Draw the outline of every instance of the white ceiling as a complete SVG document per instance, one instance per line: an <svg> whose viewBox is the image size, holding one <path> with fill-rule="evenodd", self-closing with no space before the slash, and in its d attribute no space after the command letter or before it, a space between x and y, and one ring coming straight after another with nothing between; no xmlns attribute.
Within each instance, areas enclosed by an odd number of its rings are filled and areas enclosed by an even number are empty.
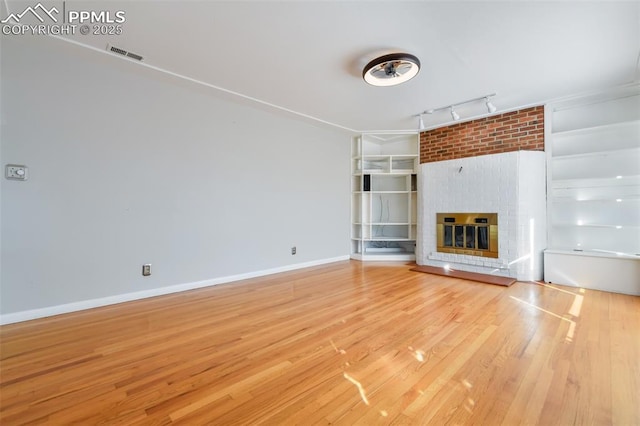
<svg viewBox="0 0 640 426"><path fill-rule="evenodd" d="M505 1L440 2L360 1L352 2L330 1L263 1L207 2L186 1L84 2L66 1L66 8L127 12L122 34L117 36L74 35L71 39L102 51L108 43L145 56L144 64L204 82L203 91L217 92L211 86L242 95L238 101L251 103L255 99L278 108L351 130L417 130L416 113L496 92L493 101L499 112L600 88L604 85L627 83L638 79L638 55L640 51L640 1L561 2ZM413 53L421 59L422 69L413 80L397 87L372 87L361 79L362 67L376 56L394 51ZM463 118L487 113L483 103L479 102L457 108ZM428 128L451 121L447 111L424 117ZM27 3L8 1L9 12L19 12Z"/></svg>

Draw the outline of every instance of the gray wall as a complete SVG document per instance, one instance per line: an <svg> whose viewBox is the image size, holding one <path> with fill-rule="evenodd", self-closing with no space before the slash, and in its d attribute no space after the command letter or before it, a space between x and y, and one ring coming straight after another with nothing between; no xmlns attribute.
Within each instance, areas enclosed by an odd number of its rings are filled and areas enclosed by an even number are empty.
<svg viewBox="0 0 640 426"><path fill-rule="evenodd" d="M7 314L268 269L349 255L349 135L325 128L218 93L212 89L185 82L137 65L46 37L3 37L1 55L1 166L11 162L29 166L28 182L1 180L1 314ZM141 277L141 264L153 263L153 276ZM292 244L299 248L296 257L289 254Z"/></svg>

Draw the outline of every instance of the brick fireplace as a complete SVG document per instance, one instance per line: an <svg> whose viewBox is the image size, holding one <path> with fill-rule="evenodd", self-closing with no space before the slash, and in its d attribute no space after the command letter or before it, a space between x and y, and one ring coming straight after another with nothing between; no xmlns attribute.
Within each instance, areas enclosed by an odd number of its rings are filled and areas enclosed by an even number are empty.
<svg viewBox="0 0 640 426"><path fill-rule="evenodd" d="M453 269L507 276L525 281L542 279L542 252L546 245L546 190L544 142L544 107L534 107L428 131L421 134L418 212L418 238L416 250L416 260L419 265L447 266ZM462 213L491 212L496 213L498 249L495 259L467 250L438 250L438 216L452 212Z"/></svg>
<svg viewBox="0 0 640 426"><path fill-rule="evenodd" d="M525 109L427 131L420 134L420 164L425 163L523 150L534 151L544 151L544 106L538 106Z"/></svg>

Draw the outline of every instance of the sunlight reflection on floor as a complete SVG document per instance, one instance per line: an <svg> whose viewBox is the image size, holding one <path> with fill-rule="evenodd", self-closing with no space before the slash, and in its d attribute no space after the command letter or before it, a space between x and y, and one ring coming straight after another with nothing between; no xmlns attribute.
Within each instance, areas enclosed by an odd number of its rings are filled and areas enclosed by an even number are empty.
<svg viewBox="0 0 640 426"><path fill-rule="evenodd" d="M333 340L330 339L330 342L333 348L336 352L337 353L339 353L343 355L346 354L346 351L342 349L338 349L334 343Z"/></svg>
<svg viewBox="0 0 640 426"><path fill-rule="evenodd" d="M459 407L472 414L476 404L475 399L471 397L471 393L473 385L467 378L460 380L450 380L448 383L444 382L440 385L452 386L459 391L463 393L464 397ZM376 409L382 418L386 418L391 415L387 410L376 407L379 403L372 406L365 389L361 382L344 370L351 365L348 361L343 364L343 378L352 384L357 388L358 394L362 402L368 407ZM425 351L416 348L410 345L407 349L411 356L421 363L425 363ZM330 343L336 354L345 355L346 351L339 348L331 338ZM426 396L428 393L421 389L414 389L414 391L422 397Z"/></svg>
<svg viewBox="0 0 640 426"><path fill-rule="evenodd" d="M416 350L411 346L409 346L408 349L411 352L415 359L419 361L420 362L424 362L425 360L425 356L424 358L425 352L422 350Z"/></svg>
<svg viewBox="0 0 640 426"><path fill-rule="evenodd" d="M365 391L363 387L360 382L345 372L344 371L343 376L343 377L353 384L358 388L359 393L362 400L366 405L370 405L369 401L366 396Z"/></svg>
<svg viewBox="0 0 640 426"><path fill-rule="evenodd" d="M519 298L513 296L509 296L510 298L535 309L548 314L569 323L569 328L566 335L565 340L566 342L571 343L574 337L576 326L576 322L564 316L559 315L555 313L542 308ZM574 309L575 304L575 311L579 315L573 315L571 311L567 314L576 318L579 316L580 308L581 310L583 296L579 295L574 295L576 299L580 298L578 302L574 299L574 303L571 308Z"/></svg>

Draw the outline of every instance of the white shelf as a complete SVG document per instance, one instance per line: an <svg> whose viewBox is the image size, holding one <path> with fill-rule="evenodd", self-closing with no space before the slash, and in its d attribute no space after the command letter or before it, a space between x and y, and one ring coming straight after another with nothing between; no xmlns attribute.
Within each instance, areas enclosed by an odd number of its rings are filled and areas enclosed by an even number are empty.
<svg viewBox="0 0 640 426"><path fill-rule="evenodd" d="M353 159L354 165L354 171L353 175L372 174L390 174L405 175L415 173L415 164L417 161L417 156L413 156L410 158L404 158L400 159L389 156L383 156L383 158L378 159L374 159L370 156L365 156L367 157ZM414 163L408 168L409 163Z"/></svg>
<svg viewBox="0 0 640 426"><path fill-rule="evenodd" d="M612 155L633 156L640 159L640 146L634 147L628 147L617 149L607 149L603 146L600 146L602 150L571 154L558 154L554 152L553 157L554 160L570 160L593 159L599 160L606 159Z"/></svg>
<svg viewBox="0 0 640 426"><path fill-rule="evenodd" d="M616 175L609 175L604 177L557 179L552 180L552 189L564 189L587 188L595 188L608 187L612 188L630 186L637 187L640 182L640 175L628 175L617 178Z"/></svg>
<svg viewBox="0 0 640 426"><path fill-rule="evenodd" d="M581 180L570 180L551 183L548 192L550 205L553 205L558 200L602 200L607 199L629 201L636 199L640 196L640 177L617 180L614 178L606 180L601 179Z"/></svg>
<svg viewBox="0 0 640 426"><path fill-rule="evenodd" d="M558 228L605 228L622 230L629 229L640 229L640 226L636 225L617 225L598 223L586 223L582 224L564 223L557 223L552 226Z"/></svg>
<svg viewBox="0 0 640 426"><path fill-rule="evenodd" d="M383 242L387 241L392 242L412 242L416 240L413 238L405 238L383 237L376 237L360 238L353 236L352 235L351 240L358 241L379 242Z"/></svg>
<svg viewBox="0 0 640 426"><path fill-rule="evenodd" d="M406 262L415 261L416 258L414 253L410 253L406 252L402 253L377 253L367 252L366 254L356 253L352 253L351 256L352 259L362 261L402 261Z"/></svg>
<svg viewBox="0 0 640 426"><path fill-rule="evenodd" d="M544 278L546 282L640 295L640 230L640 85L635 85L615 94L610 93L592 98L585 98L561 104L549 104L545 107L546 145L548 170L548 245L544 257Z"/></svg>
<svg viewBox="0 0 640 426"><path fill-rule="evenodd" d="M618 97L606 97L602 100L585 100L583 104L573 101L571 105L549 105L546 125L563 131L549 131L546 145L548 160L548 241L550 250L569 247L616 252L640 252L640 107L639 88L632 88L633 93Z"/></svg>
<svg viewBox="0 0 640 426"><path fill-rule="evenodd" d="M413 191L404 190L406 191L363 191L372 194L408 194L412 192Z"/></svg>
<svg viewBox="0 0 640 426"><path fill-rule="evenodd" d="M365 155L360 155L351 157L354 159L390 159L388 158L395 159L414 159L420 156L416 154L367 154Z"/></svg>
<svg viewBox="0 0 640 426"><path fill-rule="evenodd" d="M640 171L640 149L635 150L623 150L597 154L566 157L553 157L551 165L552 176L554 180L578 179L601 179L616 178L617 176L628 177L636 176Z"/></svg>
<svg viewBox="0 0 640 426"><path fill-rule="evenodd" d="M389 176L406 176L416 174L413 170L406 169L408 170L383 171L375 170L367 170L354 172L352 175L354 177L365 175Z"/></svg>
<svg viewBox="0 0 640 426"><path fill-rule="evenodd" d="M413 241L415 240L409 238L393 237L373 237L369 238L364 238L361 240L366 241Z"/></svg>
<svg viewBox="0 0 640 426"><path fill-rule="evenodd" d="M365 134L353 139L352 147L352 258L360 260L414 260L417 209L416 194L417 177L416 172L419 160L419 139L417 134L386 135L375 135Z"/></svg>
<svg viewBox="0 0 640 426"><path fill-rule="evenodd" d="M569 130L552 132L552 136L555 138L568 138L584 136L588 137L594 134L601 133L606 134L614 132L617 133L619 132L636 131L640 130L640 120L626 120L621 122L604 124L592 126L587 126Z"/></svg>
<svg viewBox="0 0 640 426"><path fill-rule="evenodd" d="M626 195L622 198L618 196L615 197L611 196L595 196L591 198L579 198L568 196L551 196L550 199L553 203L603 203L636 202L640 201L640 194L635 194L633 195Z"/></svg>

